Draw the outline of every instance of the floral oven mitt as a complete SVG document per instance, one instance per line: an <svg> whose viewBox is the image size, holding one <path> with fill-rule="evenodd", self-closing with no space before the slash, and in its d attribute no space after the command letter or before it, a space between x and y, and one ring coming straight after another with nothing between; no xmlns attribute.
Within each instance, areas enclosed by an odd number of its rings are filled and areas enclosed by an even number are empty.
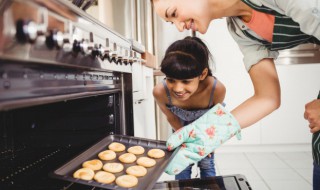
<svg viewBox="0 0 320 190"><path fill-rule="evenodd" d="M191 164L199 161L204 158L227 140L236 135L239 141L241 138L240 131L240 127L237 121L221 104L217 104L202 116L196 120L192 123L180 129L171 135L167 141L167 147L169 151L173 150L181 145L180 149L172 160L167 167L165 172L171 175L176 175L181 172Z"/></svg>

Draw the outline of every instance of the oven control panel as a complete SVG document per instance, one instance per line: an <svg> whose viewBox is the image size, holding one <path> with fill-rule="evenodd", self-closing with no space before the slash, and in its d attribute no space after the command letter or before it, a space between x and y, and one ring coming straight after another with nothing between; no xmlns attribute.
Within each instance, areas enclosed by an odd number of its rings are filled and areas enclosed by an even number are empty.
<svg viewBox="0 0 320 190"><path fill-rule="evenodd" d="M140 54L133 50L131 42L115 32L111 30L95 19L78 8L68 1L62 0L3 0L0 6L6 8L0 15L0 46L0 57L5 59L34 62L45 64L56 64L71 67L82 67L131 73L133 63L140 60Z"/></svg>

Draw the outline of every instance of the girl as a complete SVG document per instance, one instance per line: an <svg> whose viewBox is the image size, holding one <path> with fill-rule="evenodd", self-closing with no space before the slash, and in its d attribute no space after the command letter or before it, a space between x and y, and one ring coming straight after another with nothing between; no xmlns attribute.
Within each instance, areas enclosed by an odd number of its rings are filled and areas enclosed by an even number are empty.
<svg viewBox="0 0 320 190"><path fill-rule="evenodd" d="M179 30L189 29L205 34L211 21L218 18L227 17L228 29L234 39L238 44L244 56L244 63L253 83L254 89L254 95L237 107L231 112L239 122L242 129L251 125L269 114L280 106L280 88L279 81L274 63L274 59L278 56L277 50L287 49L303 43L311 43L320 44L320 4L319 0L215 0L153 0L154 9L161 18L176 25ZM320 145L320 100L314 100L306 105L305 116L309 123L313 137L314 172L313 185L315 190L320 188L320 149L318 148Z"/></svg>
<svg viewBox="0 0 320 190"><path fill-rule="evenodd" d="M222 103L224 99L226 91L224 85L213 76L208 63L211 55L206 45L197 37L187 37L182 40L178 40L169 46L161 63L161 71L165 74L166 78L160 83L155 86L153 90L153 94L157 103L161 110L166 116L168 121L174 130L176 131L195 120L201 116L217 103ZM200 169L200 178L204 177L215 176L215 171L213 157L213 153L199 162L198 165ZM175 177L177 179L191 179L191 165Z"/></svg>

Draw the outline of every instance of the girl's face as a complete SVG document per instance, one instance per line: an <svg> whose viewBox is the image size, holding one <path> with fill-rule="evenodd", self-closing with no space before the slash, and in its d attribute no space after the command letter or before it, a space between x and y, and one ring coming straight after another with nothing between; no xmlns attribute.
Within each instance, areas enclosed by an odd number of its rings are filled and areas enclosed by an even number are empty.
<svg viewBox="0 0 320 190"><path fill-rule="evenodd" d="M153 0L154 8L157 14L163 19L168 22L174 23L180 32L185 29L190 30L197 31L203 34L206 32L212 19L210 15L210 11L208 1L210 0Z"/></svg>
<svg viewBox="0 0 320 190"><path fill-rule="evenodd" d="M181 80L168 77L167 76L166 81L168 88L171 92L174 97L179 100L182 101L186 100L197 91L199 85L199 81L200 81L199 77L194 78L190 79L183 79Z"/></svg>
<svg viewBox="0 0 320 190"><path fill-rule="evenodd" d="M168 77L166 77L166 82L169 90L170 90L174 97L181 101L183 101L189 99L192 95L196 93L199 87L200 81L204 81L208 74L208 70L209 69L205 68L200 76L194 78L188 79L183 79L181 80Z"/></svg>

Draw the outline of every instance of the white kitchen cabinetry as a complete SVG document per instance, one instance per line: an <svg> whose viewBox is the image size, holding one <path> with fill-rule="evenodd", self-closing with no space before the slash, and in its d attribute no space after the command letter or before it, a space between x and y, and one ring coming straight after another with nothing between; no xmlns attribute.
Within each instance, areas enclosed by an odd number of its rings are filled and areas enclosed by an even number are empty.
<svg viewBox="0 0 320 190"><path fill-rule="evenodd" d="M134 136L143 138L156 139L156 134L155 113L155 105L153 96L152 92L154 84L153 83L154 79L153 74L153 69L142 65L139 66L141 67L137 66L133 72L133 96L134 128Z"/></svg>
<svg viewBox="0 0 320 190"><path fill-rule="evenodd" d="M305 104L316 98L320 88L320 64L299 64L295 65L278 65L277 69L280 81L281 89L281 107L277 110L261 121L261 144L279 144L310 143L312 134L309 131L308 123L303 116L304 114Z"/></svg>
<svg viewBox="0 0 320 190"><path fill-rule="evenodd" d="M132 65L132 81L133 101L139 100L143 100L145 98L144 95L145 94L143 91L144 76L143 75L143 65L140 63L142 62L134 62Z"/></svg>

